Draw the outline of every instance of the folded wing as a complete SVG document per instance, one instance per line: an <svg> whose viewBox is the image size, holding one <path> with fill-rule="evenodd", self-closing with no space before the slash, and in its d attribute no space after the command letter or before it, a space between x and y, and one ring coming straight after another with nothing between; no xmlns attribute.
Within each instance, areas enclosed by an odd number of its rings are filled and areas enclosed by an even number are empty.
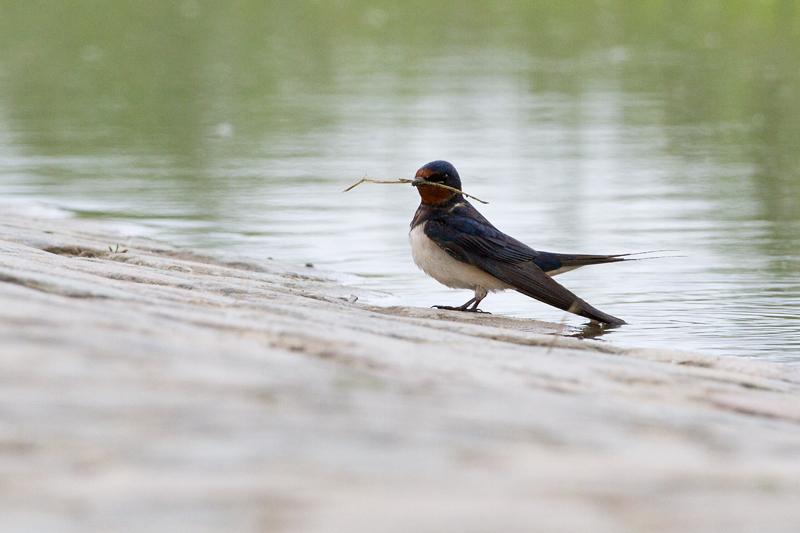
<svg viewBox="0 0 800 533"><path fill-rule="evenodd" d="M623 320L598 310L552 279L537 263L547 260L547 255L557 255L538 252L498 230L484 219L451 213L446 216L433 217L426 222L424 230L427 236L454 258L477 267L515 288L518 292L563 310L597 321L616 325L625 323Z"/></svg>

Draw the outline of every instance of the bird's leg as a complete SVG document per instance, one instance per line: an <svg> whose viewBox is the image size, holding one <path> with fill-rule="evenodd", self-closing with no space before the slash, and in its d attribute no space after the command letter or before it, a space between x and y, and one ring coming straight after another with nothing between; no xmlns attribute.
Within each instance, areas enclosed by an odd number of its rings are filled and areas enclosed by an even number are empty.
<svg viewBox="0 0 800 533"><path fill-rule="evenodd" d="M488 291L482 287L475 287L475 297L470 301L474 301L473 305L465 311L480 313L492 314L479 309L478 306L488 293Z"/></svg>
<svg viewBox="0 0 800 533"><path fill-rule="evenodd" d="M478 309L479 303L484 299L488 292L483 287L476 287L475 292L475 296L469 300L464 304L460 306L445 306L435 305L431 307L446 310L452 310L470 312L491 314Z"/></svg>
<svg viewBox="0 0 800 533"><path fill-rule="evenodd" d="M432 306L433 308L445 310L469 311L469 306L475 302L475 298L472 298L464 304L460 306L452 306L436 305Z"/></svg>

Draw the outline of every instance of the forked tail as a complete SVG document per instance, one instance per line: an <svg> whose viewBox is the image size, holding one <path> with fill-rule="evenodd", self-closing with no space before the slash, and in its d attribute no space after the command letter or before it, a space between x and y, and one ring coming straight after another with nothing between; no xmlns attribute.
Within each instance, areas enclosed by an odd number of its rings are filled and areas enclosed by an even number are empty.
<svg viewBox="0 0 800 533"><path fill-rule="evenodd" d="M642 252L606 255L574 254L570 254L552 253L561 263L561 268L568 269L572 269L584 266L600 264L627 261L631 261L655 259L670 257L681 257L679 256L662 256L638 258L633 258L630 256L635 256L656 253L673 252L676 250L653 250Z"/></svg>

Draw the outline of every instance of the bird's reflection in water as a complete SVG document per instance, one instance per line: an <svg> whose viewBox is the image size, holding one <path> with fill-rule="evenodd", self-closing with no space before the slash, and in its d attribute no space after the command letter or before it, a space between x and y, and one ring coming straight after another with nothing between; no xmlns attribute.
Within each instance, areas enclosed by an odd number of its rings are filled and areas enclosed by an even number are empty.
<svg viewBox="0 0 800 533"><path fill-rule="evenodd" d="M595 321L591 321L582 326L571 329L571 333L563 332L562 336L584 339L596 339L620 327L619 325L611 325L600 323Z"/></svg>

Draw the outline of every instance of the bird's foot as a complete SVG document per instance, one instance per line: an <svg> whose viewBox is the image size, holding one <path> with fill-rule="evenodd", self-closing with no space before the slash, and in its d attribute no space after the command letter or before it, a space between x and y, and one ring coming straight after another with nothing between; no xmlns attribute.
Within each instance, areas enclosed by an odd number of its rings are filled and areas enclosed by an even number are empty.
<svg viewBox="0 0 800 533"><path fill-rule="evenodd" d="M484 314L492 314L490 313L477 308L471 308L467 305L457 306L453 306L435 305L431 307L434 308L444 310L449 310L467 312L477 313Z"/></svg>

